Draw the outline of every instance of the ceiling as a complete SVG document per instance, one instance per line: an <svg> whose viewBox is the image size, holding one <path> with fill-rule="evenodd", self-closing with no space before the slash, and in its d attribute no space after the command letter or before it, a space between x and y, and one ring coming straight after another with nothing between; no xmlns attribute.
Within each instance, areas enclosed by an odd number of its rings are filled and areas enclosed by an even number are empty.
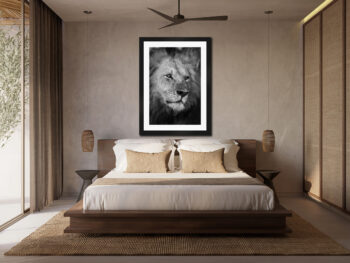
<svg viewBox="0 0 350 263"><path fill-rule="evenodd" d="M86 21L86 15L81 11L86 10L94 11L89 17L89 21L164 21L164 19L147 10L147 7L153 8L172 16L177 12L177 0L44 0L44 2L60 16L65 21ZM278 19L301 19L309 13L320 4L324 0L181 0L181 13L187 17L206 16L228 15L230 20L257 19L264 19L264 10L274 10L273 18Z"/></svg>
<svg viewBox="0 0 350 263"><path fill-rule="evenodd" d="M7 25L20 24L21 22L20 18L22 17L21 12L21 0L0 0L0 25ZM29 9L27 3L25 5L25 17L28 18L29 16Z"/></svg>

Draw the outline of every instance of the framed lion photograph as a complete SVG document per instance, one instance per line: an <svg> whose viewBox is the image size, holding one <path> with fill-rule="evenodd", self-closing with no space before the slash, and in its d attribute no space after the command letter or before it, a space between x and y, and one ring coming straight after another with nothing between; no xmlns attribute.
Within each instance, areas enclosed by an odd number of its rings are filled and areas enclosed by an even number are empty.
<svg viewBox="0 0 350 263"><path fill-rule="evenodd" d="M151 135L155 136L168 135L178 135L182 136L191 135L211 135L211 39L202 37L176 38L140 37L140 74L139 78L140 82L140 135Z"/></svg>

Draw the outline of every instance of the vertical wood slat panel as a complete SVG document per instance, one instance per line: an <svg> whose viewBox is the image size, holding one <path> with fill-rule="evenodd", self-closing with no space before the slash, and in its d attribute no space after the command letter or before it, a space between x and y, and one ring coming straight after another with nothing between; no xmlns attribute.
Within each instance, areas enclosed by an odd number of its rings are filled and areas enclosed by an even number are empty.
<svg viewBox="0 0 350 263"><path fill-rule="evenodd" d="M338 0L322 12L322 199L330 203L339 207L343 207L344 201L344 146L344 60L344 19L343 0Z"/></svg>
<svg viewBox="0 0 350 263"><path fill-rule="evenodd" d="M350 1L348 0L346 2L346 208L350 213Z"/></svg>
<svg viewBox="0 0 350 263"><path fill-rule="evenodd" d="M315 196L320 197L321 177L321 129L321 33L320 29L321 25L321 18L319 14L318 16L312 19L309 23L304 26L304 159L304 171L305 179L310 186L309 192Z"/></svg>

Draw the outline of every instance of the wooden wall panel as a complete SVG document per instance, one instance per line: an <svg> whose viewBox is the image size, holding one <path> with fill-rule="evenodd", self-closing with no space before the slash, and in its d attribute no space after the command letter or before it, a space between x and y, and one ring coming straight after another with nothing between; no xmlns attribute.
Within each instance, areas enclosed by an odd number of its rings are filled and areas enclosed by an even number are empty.
<svg viewBox="0 0 350 263"><path fill-rule="evenodd" d="M327 201L339 207L343 207L344 201L344 142L344 75L344 19L343 0L338 0L332 4L322 12L322 198Z"/></svg>
<svg viewBox="0 0 350 263"><path fill-rule="evenodd" d="M320 197L321 169L321 88L321 18L319 14L304 26L304 174L306 182L305 188L310 188L309 192L315 196Z"/></svg>
<svg viewBox="0 0 350 263"><path fill-rule="evenodd" d="M347 0L346 3L346 207L349 212L350 210L350 0Z"/></svg>

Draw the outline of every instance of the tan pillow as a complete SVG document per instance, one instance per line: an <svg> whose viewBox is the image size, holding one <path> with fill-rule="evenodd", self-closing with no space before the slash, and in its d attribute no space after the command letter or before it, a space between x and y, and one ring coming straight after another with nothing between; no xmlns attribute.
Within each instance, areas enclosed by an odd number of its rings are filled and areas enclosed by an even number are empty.
<svg viewBox="0 0 350 263"><path fill-rule="evenodd" d="M166 151L158 153L150 153L138 152L126 149L127 165L126 173L166 173L169 169L168 164L171 153L171 150Z"/></svg>
<svg viewBox="0 0 350 263"><path fill-rule="evenodd" d="M210 152L194 152L185 150L181 150L182 162L182 172L187 173L226 173L226 171L223 162L224 152L224 148L218 150Z"/></svg>

